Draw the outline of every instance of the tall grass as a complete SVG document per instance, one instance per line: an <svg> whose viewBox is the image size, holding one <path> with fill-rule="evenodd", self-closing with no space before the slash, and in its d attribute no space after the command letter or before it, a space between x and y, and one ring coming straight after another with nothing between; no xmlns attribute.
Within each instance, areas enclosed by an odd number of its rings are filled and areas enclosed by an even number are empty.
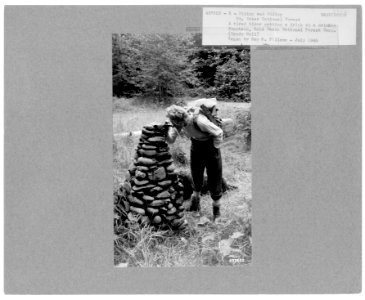
<svg viewBox="0 0 365 300"><path fill-rule="evenodd" d="M188 228L183 231L178 232L157 230L152 227L146 226L142 226L137 223L130 223L128 227L121 226L114 239L114 261L115 265L146 267L166 267L199 266L224 265L232 265L228 258L221 253L219 247L219 242L230 237L234 232L241 232L245 234L240 238L236 240L232 246L236 253L235 258L242 258L244 263L250 263L252 254L251 251L251 219L246 219L234 216L230 220L225 223L219 224L210 223L205 226L201 226L197 225L198 220L192 216L188 211L186 215L189 224Z"/></svg>
<svg viewBox="0 0 365 300"><path fill-rule="evenodd" d="M113 118L113 132L117 133L135 131L141 130L142 126L149 123L156 122L165 122L165 113L163 109L159 106L155 104L144 101L139 101L131 99L126 99L114 98L113 103L114 103Z"/></svg>
<svg viewBox="0 0 365 300"><path fill-rule="evenodd" d="M220 242L229 239L231 235L239 231L244 235L234 240L231 246L234 252L234 258L242 258L242 263L249 263L251 259L251 178L251 154L248 150L246 143L245 133L238 128L235 133L224 141L221 148L223 163L223 175L228 182L238 187L238 189L225 193L221 200L221 208L222 218L220 223L209 222L203 226L197 225L200 221L187 212L188 227L183 231L179 232L157 230L149 226L142 227L136 223L130 222L115 228L114 251L114 265L125 266L153 267L231 265L230 256L222 254ZM119 100L118 118L123 121L116 130L131 131L141 130L144 125L150 122L164 120L165 113L164 108L142 103L135 105L131 99L121 105ZM114 189L118 189L124 178L135 154L135 149L138 143L138 136L133 135L115 139L113 143L114 155L113 165ZM187 138L179 138L170 148L176 169L189 170L190 142ZM237 109L237 103L230 104L220 104L222 117L236 118L237 114L244 111ZM209 196L203 196L201 201L202 209L202 215L211 219L212 215L212 201Z"/></svg>

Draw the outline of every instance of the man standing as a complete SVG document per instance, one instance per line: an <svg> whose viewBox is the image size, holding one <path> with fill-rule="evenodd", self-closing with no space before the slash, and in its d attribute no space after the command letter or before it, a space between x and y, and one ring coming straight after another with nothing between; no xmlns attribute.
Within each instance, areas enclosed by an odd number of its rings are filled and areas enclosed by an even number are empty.
<svg viewBox="0 0 365 300"><path fill-rule="evenodd" d="M200 112L200 107L191 112L180 106L173 105L167 108L167 116L172 124L167 134L167 143L173 143L182 130L187 136L191 138L191 151L190 164L194 190L191 201L191 206L190 210L195 212L196 217L200 215L200 194L203 183L205 168L207 171L208 187L213 203L213 222L220 216L220 199L222 195L222 164L221 153L219 148L223 138L223 132L221 128L209 120L207 116ZM213 116L216 112L216 107L212 105L209 109Z"/></svg>

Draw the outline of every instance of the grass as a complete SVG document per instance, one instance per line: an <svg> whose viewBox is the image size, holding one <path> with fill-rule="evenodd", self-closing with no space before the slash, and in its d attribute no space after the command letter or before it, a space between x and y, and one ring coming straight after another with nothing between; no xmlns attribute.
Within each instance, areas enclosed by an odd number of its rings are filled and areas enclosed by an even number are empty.
<svg viewBox="0 0 365 300"><path fill-rule="evenodd" d="M147 124L153 122L163 122L165 119L165 112L160 106L156 105L148 105L142 102L138 106L133 103L131 99L123 99L122 104L120 99L114 99L114 105L115 111L113 114L113 133L127 132L141 130L142 124Z"/></svg>
<svg viewBox="0 0 365 300"><path fill-rule="evenodd" d="M223 175L228 182L238 188L224 194L221 200L221 208L222 218L220 223L208 222L204 225L199 225L202 219L194 218L191 213L185 212L188 223L186 230L179 232L157 230L151 227L142 227L136 223L125 224L115 228L114 251L114 262L116 266L125 267L172 267L191 266L236 265L235 261L230 259L242 259L237 265L251 263L251 221L252 217L251 208L251 187L252 173L251 154L248 150L245 133L238 127L235 134L225 139L221 147L223 163ZM164 107L140 102L136 104L133 100L116 99L117 106L113 119L114 133L134 131L140 130L145 124L156 121L165 121L165 114ZM135 148L138 142L138 136L132 135L115 139L113 144L114 152L113 170L114 174L114 189L118 189L119 185L123 181L134 156ZM170 147L176 169L188 170L189 162L190 142L184 138L180 138ZM239 125L242 117L249 108L248 104L232 103L219 103L221 117L232 117ZM212 214L212 201L208 195L201 198L202 215L211 220ZM224 251L226 243L229 243L229 253ZM237 233L242 233L238 237Z"/></svg>

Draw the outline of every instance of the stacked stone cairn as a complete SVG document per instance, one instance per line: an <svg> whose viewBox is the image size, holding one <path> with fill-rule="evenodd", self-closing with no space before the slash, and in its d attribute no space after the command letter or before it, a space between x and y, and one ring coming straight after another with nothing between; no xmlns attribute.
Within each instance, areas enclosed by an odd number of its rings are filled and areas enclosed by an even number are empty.
<svg viewBox="0 0 365 300"><path fill-rule="evenodd" d="M167 130L170 125L166 123L164 124L155 124L144 126L142 132L136 152L135 158L133 163L129 169L129 175L123 185L124 192L127 200L127 209L128 219L134 219L136 214L140 216L139 220L143 224L148 224L160 227L169 227L173 229L181 229L185 227L187 223L184 217L183 196L183 185L180 181L173 165L173 160L167 143L165 138Z"/></svg>

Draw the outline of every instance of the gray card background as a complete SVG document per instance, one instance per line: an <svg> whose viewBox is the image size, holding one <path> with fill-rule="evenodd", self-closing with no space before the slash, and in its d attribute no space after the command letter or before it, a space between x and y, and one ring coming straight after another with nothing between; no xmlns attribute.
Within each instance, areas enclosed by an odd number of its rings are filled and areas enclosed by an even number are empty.
<svg viewBox="0 0 365 300"><path fill-rule="evenodd" d="M184 32L186 27L201 27L202 13L200 6L140 7L9 7L5 8L5 293L12 293L297 293L352 293L361 291L361 7L357 7L357 45L315 49L257 49L252 52L253 151L253 262L248 266L237 267L117 269L113 267L112 134L112 115L111 34L117 32Z"/></svg>

